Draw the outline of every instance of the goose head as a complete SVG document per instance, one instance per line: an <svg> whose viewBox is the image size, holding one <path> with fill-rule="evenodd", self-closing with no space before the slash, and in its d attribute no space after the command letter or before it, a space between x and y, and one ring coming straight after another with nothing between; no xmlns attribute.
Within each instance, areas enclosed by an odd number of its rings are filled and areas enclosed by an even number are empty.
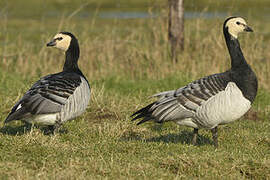
<svg viewBox="0 0 270 180"><path fill-rule="evenodd" d="M225 20L223 28L225 29L223 30L227 30L228 33L233 37L237 39L238 38L238 34L242 32L253 32L253 31L247 24L245 20L241 17L229 17L229 18Z"/></svg>
<svg viewBox="0 0 270 180"><path fill-rule="evenodd" d="M52 47L54 47L64 51L65 53L65 58L66 56L65 63L63 69L65 71L75 71L73 70L79 71L77 62L79 58L80 54L80 51L78 41L75 36L71 33L67 32L61 32L57 34L56 34L52 40L48 43L47 42L47 46Z"/></svg>
<svg viewBox="0 0 270 180"><path fill-rule="evenodd" d="M65 52L69 50L71 46L78 46L78 42L75 36L72 34L68 32L61 32L57 34L56 34L52 40L48 43L47 44L48 47L54 47L59 49L65 51Z"/></svg>

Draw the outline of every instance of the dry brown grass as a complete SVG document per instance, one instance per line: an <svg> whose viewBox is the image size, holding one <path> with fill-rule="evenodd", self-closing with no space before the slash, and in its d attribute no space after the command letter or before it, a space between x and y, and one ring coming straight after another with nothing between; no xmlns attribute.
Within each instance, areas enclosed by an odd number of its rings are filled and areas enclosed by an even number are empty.
<svg viewBox="0 0 270 180"><path fill-rule="evenodd" d="M185 51L179 57L179 61L176 65L172 63L170 57L167 36L167 20L161 17L161 18L125 21L115 20L106 24L101 24L93 20L87 23L83 22L79 25L80 29L76 29L75 21L64 22L60 21L64 29L70 29L79 38L81 50L80 67L90 80L104 78L114 75L131 78L163 78L170 75L182 73L187 74L193 79L197 78L201 76L224 71L230 67L230 62L222 31L222 23L223 19L214 20L202 19L196 19L186 20L185 25ZM55 50L46 48L44 44L57 32L41 34L38 42L28 41L20 33L11 39L4 37L5 46L1 49L2 59L1 64L4 69L11 69L20 73L26 76L43 75L61 70L63 62L63 54ZM259 28L262 22L249 20L247 17L249 23L255 30L255 34L244 34L240 36L240 41L245 57L258 76L260 88L264 88L270 91L270 86L268 82L269 74L270 61L267 60L270 55L270 47L267 42L268 41L260 31L265 31ZM91 31L97 31L96 35L91 35ZM41 41L43 45L35 45ZM44 27L41 21L40 27Z"/></svg>

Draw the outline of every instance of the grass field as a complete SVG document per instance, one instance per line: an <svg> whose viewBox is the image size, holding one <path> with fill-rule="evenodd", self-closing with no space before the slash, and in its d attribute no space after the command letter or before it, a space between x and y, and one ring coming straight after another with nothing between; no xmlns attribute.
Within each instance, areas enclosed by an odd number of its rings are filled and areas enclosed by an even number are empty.
<svg viewBox="0 0 270 180"><path fill-rule="evenodd" d="M137 0L126 4L124 0L118 1L78 1L50 0L42 4L33 0L25 1L0 1L0 119L2 123L13 105L36 80L47 74L61 71L64 59L63 53L44 46L58 31L69 31L74 33L79 40L81 51L79 65L91 84L92 90L91 102L84 115L65 124L60 133L54 136L45 134L46 128L38 126L31 129L20 122L14 122L0 128L0 179L164 179L189 179L194 178L217 179L270 179L270 85L269 81L270 77L270 25L265 21L269 16L264 12L270 4L267 0L256 1L229 1L217 3L212 0L204 0L197 3L193 1L186 1L186 12L199 12L198 17L185 19L185 50L179 57L179 62L175 64L171 62L167 37L166 3L161 1L152 7L153 1ZM219 137L220 147L215 149L212 142L211 133L206 130L199 131L199 146L191 146L192 129L178 126L172 123L161 124L147 123L138 127L129 117L134 111L152 101L149 96L158 92L178 88L202 76L224 71L231 65L222 32L222 24L226 16L235 14L244 16L255 32L251 34L240 34L240 43L247 60L257 74L259 82L259 91L251 111L238 121L219 128ZM117 12L147 12L159 15L154 18L101 18L98 13ZM204 13L216 13L217 17L204 18ZM218 16L218 12L225 12L225 17Z"/></svg>

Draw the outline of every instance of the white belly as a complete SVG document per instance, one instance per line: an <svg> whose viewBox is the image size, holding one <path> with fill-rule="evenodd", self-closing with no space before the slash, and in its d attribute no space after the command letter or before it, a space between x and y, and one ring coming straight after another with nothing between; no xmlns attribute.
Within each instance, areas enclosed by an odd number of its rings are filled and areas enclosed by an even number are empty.
<svg viewBox="0 0 270 180"><path fill-rule="evenodd" d="M174 122L178 124L178 125L190 127L195 128L199 128L199 127L192 118L188 118L184 119L177 120Z"/></svg>
<svg viewBox="0 0 270 180"><path fill-rule="evenodd" d="M199 125L205 128L209 128L210 129L216 127L217 125L224 124L234 121L238 119L242 116L250 109L251 105L250 101L244 97L241 91L234 82L229 82L225 90L212 97L203 103L197 110L194 119Z"/></svg>
<svg viewBox="0 0 270 180"><path fill-rule="evenodd" d="M33 116L23 119L23 120L29 123L35 123L45 125L54 125L57 120L59 120L59 113L53 113L55 114L50 114L34 115Z"/></svg>

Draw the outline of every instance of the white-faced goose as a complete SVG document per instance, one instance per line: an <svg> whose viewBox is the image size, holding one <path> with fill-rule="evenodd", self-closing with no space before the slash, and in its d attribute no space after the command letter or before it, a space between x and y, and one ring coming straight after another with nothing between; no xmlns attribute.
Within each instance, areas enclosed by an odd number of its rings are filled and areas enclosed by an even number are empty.
<svg viewBox="0 0 270 180"><path fill-rule="evenodd" d="M65 51L65 63L62 72L45 76L35 83L15 105L12 109L5 121L5 123L15 120L21 120L30 123L35 123L49 125L55 132L60 126L60 125L67 121L75 118L83 113L89 103L90 97L90 87L88 81L80 70L77 63L79 58L80 52L78 41L74 35L68 32L61 32L54 36L52 41L47 44L47 46L55 47L64 51Z"/></svg>
<svg viewBox="0 0 270 180"><path fill-rule="evenodd" d="M158 100L134 113L132 116L136 116L132 120L143 118L138 124L140 124L150 120L160 123L169 121L173 121L178 124L194 128L192 144L196 144L198 132L198 129L204 128L207 129L211 129L215 147L218 146L217 126L229 123L238 119L246 113L250 108L257 94L257 79L255 74L244 58L238 39L238 34L242 32L252 32L252 28L248 27L246 21L240 17L230 17L224 21L223 29L224 35L231 59L231 69L225 72L208 76L192 82L187 85L176 90L169 91L160 93L153 96L159 98Z"/></svg>

